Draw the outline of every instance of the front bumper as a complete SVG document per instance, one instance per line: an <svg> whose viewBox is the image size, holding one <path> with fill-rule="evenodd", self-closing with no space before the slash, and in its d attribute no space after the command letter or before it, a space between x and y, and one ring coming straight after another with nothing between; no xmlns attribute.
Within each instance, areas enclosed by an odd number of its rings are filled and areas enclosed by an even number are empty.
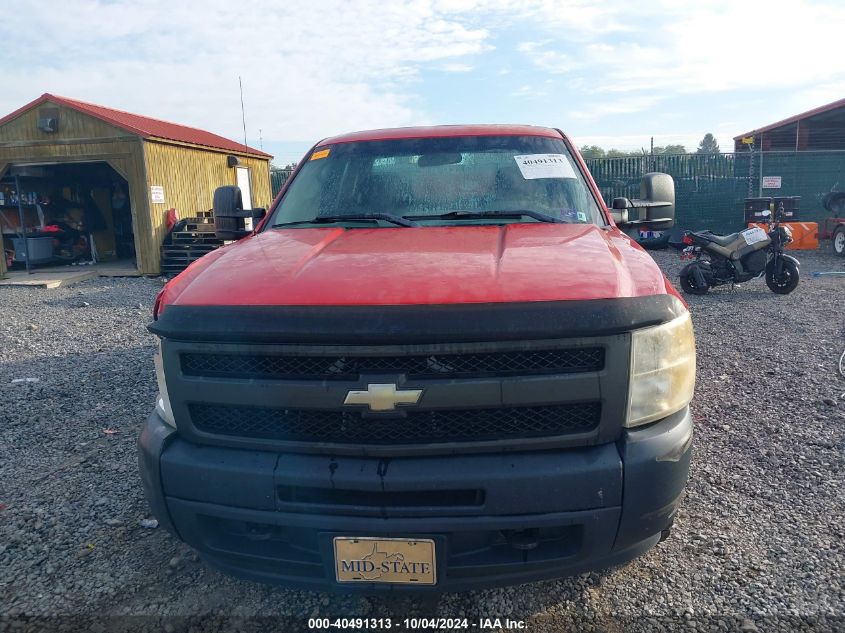
<svg viewBox="0 0 845 633"><path fill-rule="evenodd" d="M622 563L649 550L672 521L686 482L691 452L692 424L688 408L644 428L626 431L618 442L589 447L505 454L423 456L402 458L337 457L259 451L192 444L183 439L153 412L139 437L139 460L145 495L161 525L198 550L207 562L238 577L314 589L373 592L394 591L456 591L514 584L566 576ZM433 587L368 583L340 584L335 581L332 538L346 536L431 538L435 541L438 583ZM521 548L526 538L535 542L531 549Z"/></svg>

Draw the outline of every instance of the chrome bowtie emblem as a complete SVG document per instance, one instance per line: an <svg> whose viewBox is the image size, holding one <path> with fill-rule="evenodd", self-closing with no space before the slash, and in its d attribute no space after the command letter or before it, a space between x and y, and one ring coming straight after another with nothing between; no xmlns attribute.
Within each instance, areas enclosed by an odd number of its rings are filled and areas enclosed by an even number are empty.
<svg viewBox="0 0 845 633"><path fill-rule="evenodd" d="M384 411L395 410L396 406L400 404L412 405L418 403L423 390L397 390L397 384L369 384L366 391L352 390L347 393L344 404L349 405L367 405L370 411Z"/></svg>

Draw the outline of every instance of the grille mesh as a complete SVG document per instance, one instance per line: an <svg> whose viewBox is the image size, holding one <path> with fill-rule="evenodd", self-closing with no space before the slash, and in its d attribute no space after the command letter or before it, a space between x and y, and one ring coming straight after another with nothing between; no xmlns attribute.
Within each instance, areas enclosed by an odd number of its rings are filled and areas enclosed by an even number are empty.
<svg viewBox="0 0 845 633"><path fill-rule="evenodd" d="M452 354L377 356L306 356L250 354L182 353L181 360L183 374L193 376L280 379L355 380L361 373L400 373L412 378L426 378L493 375L522 375L600 371L604 366L604 349L600 347L581 347L564 349Z"/></svg>
<svg viewBox="0 0 845 633"><path fill-rule="evenodd" d="M601 404L593 402L545 406L487 409L412 411L401 417L364 416L360 413L331 410L300 410L198 403L189 403L190 418L197 429L204 432L239 437L312 442L382 444L496 440L561 435L591 431L597 427L601 412Z"/></svg>

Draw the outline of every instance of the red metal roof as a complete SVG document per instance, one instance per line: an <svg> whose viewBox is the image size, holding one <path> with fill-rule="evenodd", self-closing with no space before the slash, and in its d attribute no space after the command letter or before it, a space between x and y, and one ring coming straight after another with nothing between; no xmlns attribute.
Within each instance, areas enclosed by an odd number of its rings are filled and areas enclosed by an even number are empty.
<svg viewBox="0 0 845 633"><path fill-rule="evenodd" d="M827 112L841 107L845 107L845 98L836 101L788 118L766 126L734 137L735 141L747 136L752 136L778 128L806 118Z"/></svg>
<svg viewBox="0 0 845 633"><path fill-rule="evenodd" d="M72 99L46 93L40 97L0 119L1 125L30 109L45 102L50 102L68 107L106 122L146 138L154 137L235 152L244 153L262 157L273 158L270 154L206 131L195 128Z"/></svg>
<svg viewBox="0 0 845 633"><path fill-rule="evenodd" d="M347 142L423 138L467 136L539 136L561 138L561 133L551 128L523 125L513 125L487 124L485 125L450 125L415 127L392 128L362 131L345 134L325 139L319 143L320 146Z"/></svg>

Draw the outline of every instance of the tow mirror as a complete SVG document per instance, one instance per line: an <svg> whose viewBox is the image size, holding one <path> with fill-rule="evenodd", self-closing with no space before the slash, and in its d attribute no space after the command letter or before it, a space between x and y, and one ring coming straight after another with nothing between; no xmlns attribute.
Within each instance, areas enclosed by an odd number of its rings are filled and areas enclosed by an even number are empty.
<svg viewBox="0 0 845 633"><path fill-rule="evenodd" d="M255 226L266 214L266 209L260 208L243 210L242 196L240 188L236 186L223 186L215 190L213 200L213 209L215 225L215 232L218 238L224 240L236 240L250 234Z"/></svg>
<svg viewBox="0 0 845 633"><path fill-rule="evenodd" d="M643 175L640 185L640 202L644 202L640 215L640 220L650 224L653 230L668 230L674 226L675 214L675 187L673 177L667 174L658 172L653 172ZM635 206L641 206L635 203Z"/></svg>

